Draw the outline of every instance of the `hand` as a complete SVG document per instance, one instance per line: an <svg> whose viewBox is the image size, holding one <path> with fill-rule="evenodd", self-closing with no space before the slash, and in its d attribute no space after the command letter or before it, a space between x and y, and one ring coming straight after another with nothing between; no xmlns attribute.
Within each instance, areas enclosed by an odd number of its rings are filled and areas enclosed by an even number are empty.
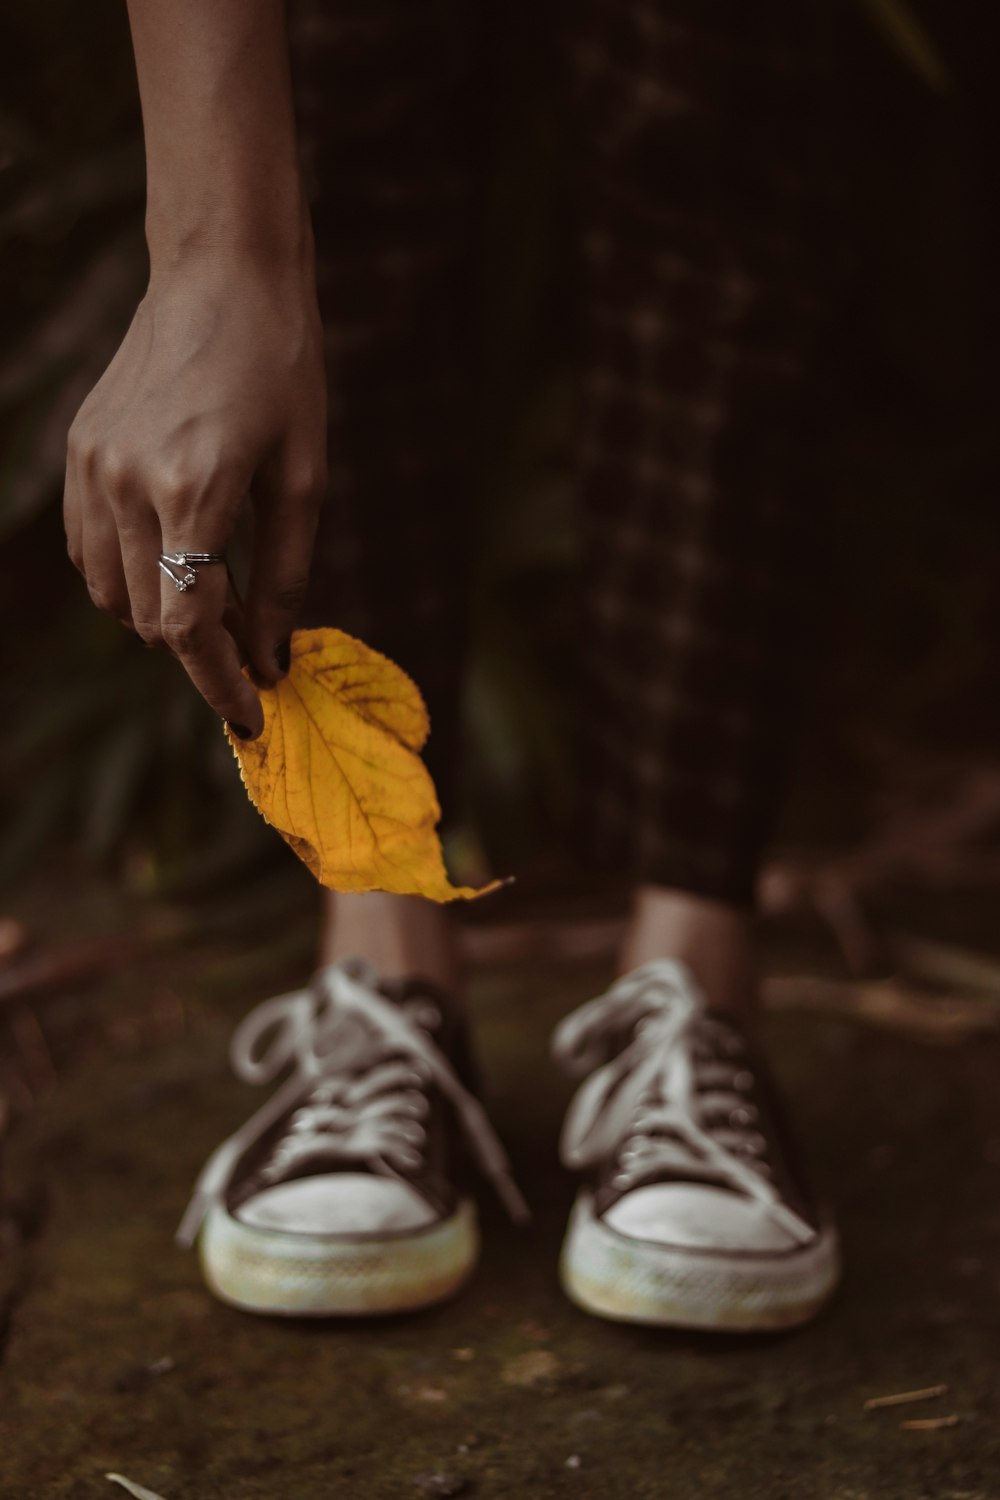
<svg viewBox="0 0 1000 1500"><path fill-rule="evenodd" d="M179 268L154 278L118 352L79 412L70 432L65 491L65 520L69 555L84 576L94 603L132 627L149 646L164 643L174 652L208 703L242 735L257 736L264 725L258 693L241 673L238 645L223 623L227 591L226 569L218 565L201 565L195 587L180 593L158 567L159 552L224 551L246 496L254 507L254 554L244 616L245 650L256 676L273 684L287 668L287 641L305 590L325 476L325 382L321 331L311 270L289 272L230 260Z"/></svg>

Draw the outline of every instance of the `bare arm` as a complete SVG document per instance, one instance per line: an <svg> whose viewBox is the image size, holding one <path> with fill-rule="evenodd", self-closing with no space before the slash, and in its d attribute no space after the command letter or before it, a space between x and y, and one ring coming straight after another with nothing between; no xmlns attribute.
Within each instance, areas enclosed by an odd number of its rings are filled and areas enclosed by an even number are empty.
<svg viewBox="0 0 1000 1500"><path fill-rule="evenodd" d="M146 139L150 285L119 351L72 424L67 469L65 509L68 547L97 604L131 624L148 643L167 642L211 705L227 719L256 735L262 724L258 695L240 674L237 647L222 623L227 581L220 566L202 567L195 588L180 594L156 567L159 551L224 551L244 497L250 493L255 509L255 556L247 604L247 650L257 674L273 682L280 674L283 648L304 589L325 475L325 384L309 222L299 177L288 71L284 0L129 0Z"/></svg>

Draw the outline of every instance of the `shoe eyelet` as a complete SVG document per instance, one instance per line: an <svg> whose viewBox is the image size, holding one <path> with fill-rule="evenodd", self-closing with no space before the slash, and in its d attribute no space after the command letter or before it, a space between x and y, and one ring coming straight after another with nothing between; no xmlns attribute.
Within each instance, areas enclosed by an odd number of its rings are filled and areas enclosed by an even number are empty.
<svg viewBox="0 0 1000 1500"><path fill-rule="evenodd" d="M741 1137L741 1146L744 1151L758 1158L762 1157L768 1148L768 1141L760 1131Z"/></svg>
<svg viewBox="0 0 1000 1500"><path fill-rule="evenodd" d="M423 1030L436 1030L441 1024L443 1018L440 1010L432 1001L415 999L406 1003L402 1008L407 1017L418 1027Z"/></svg>

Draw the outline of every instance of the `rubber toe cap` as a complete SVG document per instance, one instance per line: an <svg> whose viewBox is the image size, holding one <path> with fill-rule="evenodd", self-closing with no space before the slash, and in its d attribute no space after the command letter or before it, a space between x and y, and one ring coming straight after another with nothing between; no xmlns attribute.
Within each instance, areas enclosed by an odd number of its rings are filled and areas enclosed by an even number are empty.
<svg viewBox="0 0 1000 1500"><path fill-rule="evenodd" d="M432 1224L438 1216L416 1190L402 1181L363 1173L335 1173L300 1178L264 1189L242 1204L235 1216L252 1227L302 1234L372 1236L418 1230Z"/></svg>

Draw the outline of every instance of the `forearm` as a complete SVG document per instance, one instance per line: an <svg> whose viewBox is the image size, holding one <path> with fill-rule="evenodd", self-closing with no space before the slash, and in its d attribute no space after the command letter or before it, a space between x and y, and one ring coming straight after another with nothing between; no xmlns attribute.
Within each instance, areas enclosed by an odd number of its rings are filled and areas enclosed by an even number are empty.
<svg viewBox="0 0 1000 1500"><path fill-rule="evenodd" d="M154 276L193 256L250 256L267 264L299 266L309 253L310 237L299 172L289 74L285 0L128 0L145 131L147 166L147 233Z"/></svg>

